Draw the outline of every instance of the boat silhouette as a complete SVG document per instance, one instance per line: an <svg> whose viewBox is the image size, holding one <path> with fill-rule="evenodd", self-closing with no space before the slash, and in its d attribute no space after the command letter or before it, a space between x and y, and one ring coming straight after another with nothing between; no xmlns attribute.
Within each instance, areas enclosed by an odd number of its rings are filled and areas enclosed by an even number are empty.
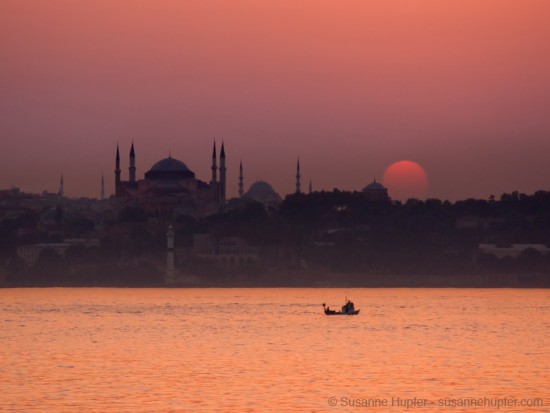
<svg viewBox="0 0 550 413"><path fill-rule="evenodd" d="M358 315L360 311L359 309L355 309L354 307L354 303L349 300L347 300L346 304L341 307L341 311L332 310L324 303L323 302L323 307L325 315Z"/></svg>

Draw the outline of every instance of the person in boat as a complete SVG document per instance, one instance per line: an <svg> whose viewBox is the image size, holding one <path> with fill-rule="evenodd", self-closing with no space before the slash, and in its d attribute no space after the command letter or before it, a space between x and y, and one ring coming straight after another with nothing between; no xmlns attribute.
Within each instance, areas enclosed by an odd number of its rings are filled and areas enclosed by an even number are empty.
<svg viewBox="0 0 550 413"><path fill-rule="evenodd" d="M349 300L348 300L346 304L342 307L342 312L345 313L349 313L355 311L354 307L354 303Z"/></svg>
<svg viewBox="0 0 550 413"><path fill-rule="evenodd" d="M336 311L330 309L330 307L325 307L325 314L336 314Z"/></svg>
<svg viewBox="0 0 550 413"><path fill-rule="evenodd" d="M351 302L349 299L344 306L342 308L342 312L344 313L348 313L351 307L350 308Z"/></svg>

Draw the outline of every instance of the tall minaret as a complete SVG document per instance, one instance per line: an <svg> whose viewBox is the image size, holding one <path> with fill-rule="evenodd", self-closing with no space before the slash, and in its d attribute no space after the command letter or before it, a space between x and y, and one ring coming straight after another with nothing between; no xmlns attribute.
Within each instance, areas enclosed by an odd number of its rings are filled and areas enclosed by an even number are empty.
<svg viewBox="0 0 550 413"><path fill-rule="evenodd" d="M120 191L121 178L120 161L119 147L117 142L116 158L115 165L115 195L118 195Z"/></svg>
<svg viewBox="0 0 550 413"><path fill-rule="evenodd" d="M226 200L226 176L225 155L224 144L222 140L222 144L220 154L220 166L219 170L220 174L220 205L224 207Z"/></svg>
<svg viewBox="0 0 550 413"><path fill-rule="evenodd" d="M174 253L174 231L172 225L170 225L166 234L167 238L167 259L165 279L165 284L171 284L175 283L175 276Z"/></svg>
<svg viewBox="0 0 550 413"><path fill-rule="evenodd" d="M100 200L104 200L105 198L105 194L104 177L102 173L101 180L101 185Z"/></svg>
<svg viewBox="0 0 550 413"><path fill-rule="evenodd" d="M58 191L58 195L62 197L64 196L64 181L63 174L61 174L60 181L59 189Z"/></svg>
<svg viewBox="0 0 550 413"><path fill-rule="evenodd" d="M212 174L211 183L216 183L217 181L217 166L216 161L217 163L216 156L216 145L215 140L213 146L212 160L212 164L211 168L212 170Z"/></svg>
<svg viewBox="0 0 550 413"><path fill-rule="evenodd" d="M131 184L135 184L136 180L136 176L135 157L134 145L132 141L132 143L130 152L130 156L129 177L129 183Z"/></svg>
<svg viewBox="0 0 550 413"><path fill-rule="evenodd" d="M238 193L241 198L244 194L244 184L243 171L242 160L240 163L239 183L239 189Z"/></svg>
<svg viewBox="0 0 550 413"><path fill-rule="evenodd" d="M296 182L296 192L297 194L301 193L301 184L300 180L301 176L300 171L300 164L299 157L297 163Z"/></svg>

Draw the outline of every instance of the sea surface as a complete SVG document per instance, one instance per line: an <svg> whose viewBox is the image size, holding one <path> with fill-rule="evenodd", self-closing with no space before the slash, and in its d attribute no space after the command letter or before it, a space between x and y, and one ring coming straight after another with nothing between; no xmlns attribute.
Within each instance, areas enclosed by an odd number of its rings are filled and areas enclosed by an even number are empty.
<svg viewBox="0 0 550 413"><path fill-rule="evenodd" d="M517 289L152 289L46 288L42 289L0 289L0 412L359 412L550 412L550 291ZM322 309L323 301L336 310L348 297L362 310L358 316L324 316Z"/></svg>

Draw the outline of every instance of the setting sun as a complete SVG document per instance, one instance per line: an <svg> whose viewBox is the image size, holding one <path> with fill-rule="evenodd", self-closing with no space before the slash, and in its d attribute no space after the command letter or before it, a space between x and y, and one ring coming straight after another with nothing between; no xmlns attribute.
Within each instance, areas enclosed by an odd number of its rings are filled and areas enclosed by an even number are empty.
<svg viewBox="0 0 550 413"><path fill-rule="evenodd" d="M418 163L407 160L392 163L385 171L382 179L384 184L388 189L390 196L394 199L405 201L410 198L417 198L421 199L426 197L428 188L428 177L426 172Z"/></svg>

